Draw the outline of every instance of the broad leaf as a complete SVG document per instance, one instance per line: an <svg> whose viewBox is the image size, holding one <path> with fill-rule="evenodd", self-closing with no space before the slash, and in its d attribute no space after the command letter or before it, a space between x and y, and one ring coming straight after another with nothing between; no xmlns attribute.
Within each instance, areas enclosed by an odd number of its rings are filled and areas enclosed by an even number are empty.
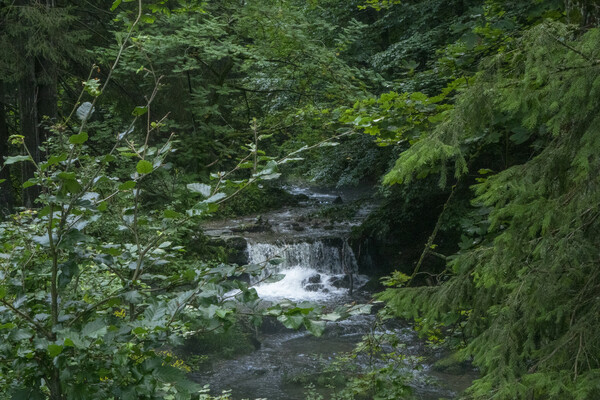
<svg viewBox="0 0 600 400"><path fill-rule="evenodd" d="M70 136L69 139L69 143L74 144L81 144L85 143L88 139L88 135L86 132L82 132L82 133Z"/></svg>
<svg viewBox="0 0 600 400"><path fill-rule="evenodd" d="M186 185L186 186L191 192L198 193L205 197L209 197L211 193L211 186L207 185L208 184L196 183L191 183Z"/></svg>
<svg viewBox="0 0 600 400"><path fill-rule="evenodd" d="M143 106L136 106L132 112L132 115L137 116L141 116L148 112L147 107Z"/></svg>
<svg viewBox="0 0 600 400"><path fill-rule="evenodd" d="M141 160L136 164L136 169L139 174L147 174L152 172L153 168L152 163L146 160Z"/></svg>
<svg viewBox="0 0 600 400"><path fill-rule="evenodd" d="M29 156L20 155L18 156L14 156L8 157L6 158L4 164L6 165L10 165L19 162L31 160L31 157Z"/></svg>

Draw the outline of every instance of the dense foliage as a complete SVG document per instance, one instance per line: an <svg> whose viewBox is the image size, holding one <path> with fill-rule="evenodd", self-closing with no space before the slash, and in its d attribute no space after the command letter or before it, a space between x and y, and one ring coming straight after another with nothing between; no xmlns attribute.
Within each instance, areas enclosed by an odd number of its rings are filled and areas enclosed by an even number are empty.
<svg viewBox="0 0 600 400"><path fill-rule="evenodd" d="M414 319L422 333L444 336L456 359L472 361L481 374L464 396L475 399L592 399L600 397L600 302L599 249L600 157L600 13L597 1L527 0L378 1L306 0L144 1L0 0L0 216L0 397L17 399L172 398L208 397L201 387L186 380L186 365L169 351L188 337L224 331L238 321L237 307L243 302L249 323L257 325L266 313L290 328L304 326L317 335L325 328L317 307L287 304L256 311L256 292L237 276L260 271L260 266L221 265L214 250L186 248L199 220L218 211L225 216L260 211L292 200L265 183L286 175L340 186L381 181L379 207L353 235L358 244L368 243L388 269L399 269L383 280L384 314ZM342 392L348 398L409 396L402 376L394 375L396 359L367 377L358 378ZM228 294L232 288L240 291L235 301Z"/></svg>

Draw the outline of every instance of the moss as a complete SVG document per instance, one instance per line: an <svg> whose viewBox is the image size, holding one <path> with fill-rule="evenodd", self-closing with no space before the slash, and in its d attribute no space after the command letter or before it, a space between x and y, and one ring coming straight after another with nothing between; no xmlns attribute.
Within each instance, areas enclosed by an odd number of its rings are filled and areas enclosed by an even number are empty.
<svg viewBox="0 0 600 400"><path fill-rule="evenodd" d="M223 204L219 210L215 215L216 218L239 216L257 213L261 213L287 205L296 205L298 201L295 196L280 188L268 185L250 185L241 192Z"/></svg>

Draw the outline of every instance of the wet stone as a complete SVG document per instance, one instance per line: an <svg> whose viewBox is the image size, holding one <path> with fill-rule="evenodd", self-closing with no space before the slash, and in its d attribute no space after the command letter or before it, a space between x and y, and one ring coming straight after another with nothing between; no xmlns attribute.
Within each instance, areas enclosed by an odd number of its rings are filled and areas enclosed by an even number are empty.
<svg viewBox="0 0 600 400"><path fill-rule="evenodd" d="M315 292L319 291L324 289L324 285L316 283L312 283L305 286L304 288L306 291Z"/></svg>
<svg viewBox="0 0 600 400"><path fill-rule="evenodd" d="M293 223L291 226L292 229L296 231L303 231L306 229L298 223Z"/></svg>
<svg viewBox="0 0 600 400"><path fill-rule="evenodd" d="M268 232L272 231L272 226L270 222L266 219L262 218L260 215L254 222L250 224L246 224L230 229L234 232L255 232L253 233L260 232Z"/></svg>
<svg viewBox="0 0 600 400"><path fill-rule="evenodd" d="M350 288L351 282L350 276L349 275L346 275L342 276L335 276L330 278L329 280L329 284L334 287L339 289L340 288Z"/></svg>
<svg viewBox="0 0 600 400"><path fill-rule="evenodd" d="M293 197L298 201L307 201L311 198L305 194L298 194Z"/></svg>

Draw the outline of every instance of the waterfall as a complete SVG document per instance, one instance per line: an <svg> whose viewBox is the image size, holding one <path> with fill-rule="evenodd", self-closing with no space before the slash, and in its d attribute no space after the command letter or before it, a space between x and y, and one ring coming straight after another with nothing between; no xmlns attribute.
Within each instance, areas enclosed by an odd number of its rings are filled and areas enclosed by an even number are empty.
<svg viewBox="0 0 600 400"><path fill-rule="evenodd" d="M266 264L265 271L255 282L255 287L260 297L268 299L288 298L295 300L316 300L347 293L355 281L353 277L357 272L357 264L353 251L345 239L332 240L330 239L311 242L285 243L248 243L247 249L249 262L253 264ZM286 277L277 282L264 284L261 280L273 274L282 274ZM276 266L268 264L268 260L279 257L284 261Z"/></svg>
<svg viewBox="0 0 600 400"><path fill-rule="evenodd" d="M316 271L331 274L357 273L357 265L356 260L352 251L346 240L342 240L341 246L333 244L326 244L322 241L318 241L311 243L306 242L286 244L276 244L264 243L248 244L248 252L249 262L255 264L263 263L269 259L276 258L283 258L284 262L278 267L290 268L299 266L316 270Z"/></svg>

